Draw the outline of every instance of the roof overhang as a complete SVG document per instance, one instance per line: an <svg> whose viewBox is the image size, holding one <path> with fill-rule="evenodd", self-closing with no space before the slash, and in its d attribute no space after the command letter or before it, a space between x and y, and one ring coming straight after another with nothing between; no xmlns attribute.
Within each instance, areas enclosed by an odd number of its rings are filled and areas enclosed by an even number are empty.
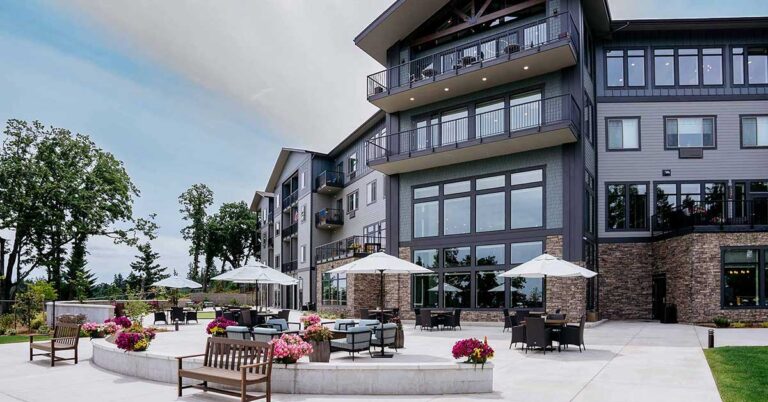
<svg viewBox="0 0 768 402"><path fill-rule="evenodd" d="M382 65L387 65L387 50L394 44L403 39L417 28L425 21L447 4L451 0L397 0L358 35L354 40L355 44Z"/></svg>
<svg viewBox="0 0 768 402"><path fill-rule="evenodd" d="M649 19L627 20L617 20L612 23L612 30L615 32L646 32L669 31L689 31L735 29L764 29L768 28L768 17L726 17L722 18L706 18L684 19Z"/></svg>
<svg viewBox="0 0 768 402"><path fill-rule="evenodd" d="M606 0L583 0L582 5L585 17L590 28L594 32L599 35L604 35L609 33L611 29L611 16L609 7Z"/></svg>
<svg viewBox="0 0 768 402"><path fill-rule="evenodd" d="M261 191L256 191L253 198L250 206L250 210L252 211L256 211L258 210L258 206L263 198L270 198L274 197L274 194L272 193Z"/></svg>

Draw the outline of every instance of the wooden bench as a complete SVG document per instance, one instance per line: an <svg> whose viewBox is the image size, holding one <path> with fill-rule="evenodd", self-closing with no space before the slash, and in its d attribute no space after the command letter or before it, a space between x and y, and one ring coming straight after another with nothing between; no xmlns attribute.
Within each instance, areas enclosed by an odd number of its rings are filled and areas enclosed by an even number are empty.
<svg viewBox="0 0 768 402"><path fill-rule="evenodd" d="M193 388L234 396L240 396L242 402L250 401L265 398L267 402L271 402L271 375L273 355L273 346L268 343L217 337L210 337L207 341L205 353L203 354L177 357L178 365L178 396L182 397L182 389ZM182 368L183 359L204 356L203 367L187 369ZM266 390L265 394L257 396L247 395L246 386L265 382ZM241 392L237 392L209 387L208 382L230 386L239 387ZM182 378L188 378L203 381L197 384L182 386Z"/></svg>
<svg viewBox="0 0 768 402"><path fill-rule="evenodd" d="M46 341L34 342L34 335L29 335L29 357L31 362L34 356L48 356L51 360L51 366L53 367L56 361L74 360L75 365L78 363L78 345L81 325L72 323L59 323L55 326L53 338ZM74 350L74 358L62 358L56 355L59 351ZM34 349L45 351L43 353L33 354Z"/></svg>

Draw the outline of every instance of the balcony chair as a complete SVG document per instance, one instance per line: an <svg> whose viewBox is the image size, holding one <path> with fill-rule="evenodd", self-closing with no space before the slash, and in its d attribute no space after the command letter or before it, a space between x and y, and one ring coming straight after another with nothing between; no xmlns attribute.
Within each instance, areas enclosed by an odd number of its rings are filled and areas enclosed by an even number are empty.
<svg viewBox="0 0 768 402"><path fill-rule="evenodd" d="M516 325L520 325L527 320L527 319L530 315L530 311L528 310L516 310L514 318L514 322Z"/></svg>
<svg viewBox="0 0 768 402"><path fill-rule="evenodd" d="M222 313L222 317L225 319L232 321L236 321L234 315L234 313L230 311L223 311Z"/></svg>
<svg viewBox="0 0 768 402"><path fill-rule="evenodd" d="M441 325L444 325L445 321L445 316L441 315L432 315L430 310L422 310L422 329L426 328L430 330L430 331L436 327L439 331Z"/></svg>
<svg viewBox="0 0 768 402"><path fill-rule="evenodd" d="M331 351L346 351L352 356L352 360L354 361L356 352L366 351L370 351L372 335L371 328L365 326L350 328L346 331L346 339L331 340Z"/></svg>

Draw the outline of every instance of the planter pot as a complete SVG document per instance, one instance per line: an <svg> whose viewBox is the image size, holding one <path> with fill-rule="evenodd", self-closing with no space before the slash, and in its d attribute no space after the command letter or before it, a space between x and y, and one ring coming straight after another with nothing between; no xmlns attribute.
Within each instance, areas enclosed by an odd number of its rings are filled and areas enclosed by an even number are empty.
<svg viewBox="0 0 768 402"><path fill-rule="evenodd" d="M591 322L595 322L599 320L598 315L599 314L595 311L588 311L587 314L586 321Z"/></svg>
<svg viewBox="0 0 768 402"><path fill-rule="evenodd" d="M215 333L210 335L213 337L217 337L226 338L226 333Z"/></svg>
<svg viewBox="0 0 768 402"><path fill-rule="evenodd" d="M402 328L398 328L396 331L395 338L394 346L397 350L398 349L404 348L404 332Z"/></svg>
<svg viewBox="0 0 768 402"><path fill-rule="evenodd" d="M308 354L310 362L322 362L327 363L330 359L330 341L317 342L313 341L311 342L313 350L309 355Z"/></svg>

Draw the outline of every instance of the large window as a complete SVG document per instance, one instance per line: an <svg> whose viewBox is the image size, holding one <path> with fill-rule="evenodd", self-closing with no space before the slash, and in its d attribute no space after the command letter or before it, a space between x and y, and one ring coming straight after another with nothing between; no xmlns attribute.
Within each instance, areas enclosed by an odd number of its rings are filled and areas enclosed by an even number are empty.
<svg viewBox="0 0 768 402"><path fill-rule="evenodd" d="M347 299L347 281L346 274L343 273L339 274L332 274L324 273L322 279L322 301L324 305L346 305Z"/></svg>
<svg viewBox="0 0 768 402"><path fill-rule="evenodd" d="M654 49L654 86L675 86L675 68L674 49Z"/></svg>
<svg viewBox="0 0 768 402"><path fill-rule="evenodd" d="M505 289L505 282L504 278L499 276L504 271L484 271L476 273L476 283L477 295L476 304L477 308L500 308L504 307Z"/></svg>
<svg viewBox="0 0 768 402"><path fill-rule="evenodd" d="M444 265L446 268L463 267L467 267L472 265L472 261L471 256L470 247L454 247L444 249Z"/></svg>
<svg viewBox="0 0 768 402"><path fill-rule="evenodd" d="M514 96L510 98L510 129L513 131L539 126L541 123L541 93L537 91Z"/></svg>
<svg viewBox="0 0 768 402"><path fill-rule="evenodd" d="M748 84L768 84L768 47L749 47L747 50L747 68Z"/></svg>
<svg viewBox="0 0 768 402"><path fill-rule="evenodd" d="M444 307L449 308L469 308L471 304L470 293L471 285L470 287L471 275L468 273L446 273L444 276L444 281L442 289L444 294Z"/></svg>
<svg viewBox="0 0 768 402"><path fill-rule="evenodd" d="M492 136L506 132L504 115L505 101L506 100L500 99L476 105L475 115L476 114L475 122L478 137L483 137Z"/></svg>
<svg viewBox="0 0 768 402"><path fill-rule="evenodd" d="M498 245L484 245L476 247L476 266L484 266L505 265L505 247L502 243Z"/></svg>
<svg viewBox="0 0 768 402"><path fill-rule="evenodd" d="M438 236L439 216L439 201L431 201L414 204L414 222L413 226L414 230L414 237L418 238L423 237Z"/></svg>
<svg viewBox="0 0 768 402"><path fill-rule="evenodd" d="M607 52L606 56L607 86L610 87L621 87L625 86L624 77L624 50L612 50Z"/></svg>
<svg viewBox="0 0 768 402"><path fill-rule="evenodd" d="M476 213L475 232L481 232L496 231L505 229L506 216L505 203L505 192L491 192L493 193L479 194L476 197L475 211Z"/></svg>
<svg viewBox="0 0 768 402"><path fill-rule="evenodd" d="M584 229L586 233L595 234L595 226L594 213L596 204L595 189L595 178L587 171L585 171L585 186L584 209Z"/></svg>
<svg viewBox="0 0 768 402"><path fill-rule="evenodd" d="M539 278L510 278L510 296L509 307L514 308L538 308L543 307L544 297L544 293L543 280ZM542 253L542 242L524 242L520 243L512 243L510 252L511 258L510 262L514 266L524 263L536 257Z"/></svg>
<svg viewBox="0 0 768 402"><path fill-rule="evenodd" d="M459 142L466 141L468 138L468 123L467 119L468 113L467 109L463 108L444 112L441 117L441 145L452 144Z"/></svg>
<svg viewBox="0 0 768 402"><path fill-rule="evenodd" d="M766 272L766 259L768 255L768 248L739 248L725 249L722 253L722 307L727 308L747 308L761 306L768 306L766 302L766 285L768 285L768 276Z"/></svg>
<svg viewBox="0 0 768 402"><path fill-rule="evenodd" d="M412 276L412 283L413 305L416 308L431 308L438 307L438 274L417 274Z"/></svg>
<svg viewBox="0 0 768 402"><path fill-rule="evenodd" d="M625 150L640 150L640 118L608 118L606 121L607 129L607 149L612 151Z"/></svg>
<svg viewBox="0 0 768 402"><path fill-rule="evenodd" d="M744 85L744 48L739 47L737 48L732 48L732 83L735 85Z"/></svg>
<svg viewBox="0 0 768 402"><path fill-rule="evenodd" d="M742 136L742 147L768 147L768 116L744 116L741 119Z"/></svg>
<svg viewBox="0 0 768 402"><path fill-rule="evenodd" d="M723 85L723 57L721 48L704 48L702 51L702 67L703 85Z"/></svg>
<svg viewBox="0 0 768 402"><path fill-rule="evenodd" d="M678 75L679 85L684 86L694 86L699 85L699 49L678 49Z"/></svg>
<svg viewBox="0 0 768 402"><path fill-rule="evenodd" d="M648 201L647 184L607 184L607 230L630 230L647 229Z"/></svg>
<svg viewBox="0 0 768 402"><path fill-rule="evenodd" d="M667 117L665 120L665 140L666 147L671 149L692 147L695 148L715 148L715 117Z"/></svg>
<svg viewBox="0 0 768 402"><path fill-rule="evenodd" d="M366 193L367 197L366 201L368 206L369 205L375 203L377 199L377 183L375 180L368 183L367 182L366 189Z"/></svg>
<svg viewBox="0 0 768 402"><path fill-rule="evenodd" d="M437 249L428 249L424 250L415 250L414 253L413 262L417 265L427 268L433 269L439 267L439 258Z"/></svg>
<svg viewBox="0 0 768 402"><path fill-rule="evenodd" d="M639 49L632 49L628 50L611 50L607 52L606 57L607 87L641 87L645 86L645 50Z"/></svg>
<svg viewBox="0 0 768 402"><path fill-rule="evenodd" d="M444 200L444 211L443 234L446 235L461 234L470 233L470 215L471 211L470 204L470 197L462 197L458 198L450 198Z"/></svg>
<svg viewBox="0 0 768 402"><path fill-rule="evenodd" d="M347 161L348 169L348 173L350 177L350 178L354 178L357 171L358 165L357 153L354 153L349 156Z"/></svg>

